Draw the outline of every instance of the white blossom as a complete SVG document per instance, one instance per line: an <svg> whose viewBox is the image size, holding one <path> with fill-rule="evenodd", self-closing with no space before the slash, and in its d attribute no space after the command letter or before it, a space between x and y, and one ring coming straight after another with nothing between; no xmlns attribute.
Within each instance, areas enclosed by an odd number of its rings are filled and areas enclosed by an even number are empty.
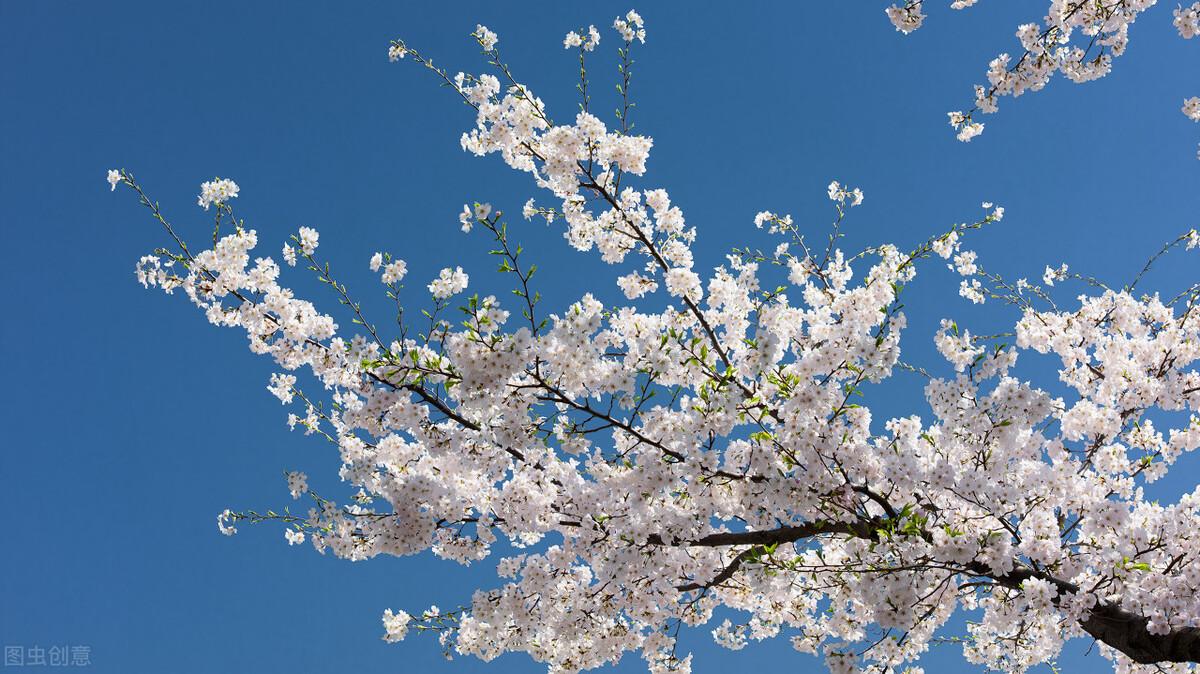
<svg viewBox="0 0 1200 674"><path fill-rule="evenodd" d="M464 291L468 284L468 276L459 266L453 270L446 268L442 269L438 278L429 284L428 289L436 299L443 300Z"/></svg>
<svg viewBox="0 0 1200 674"><path fill-rule="evenodd" d="M1192 97L1185 100L1182 109L1185 116L1194 121L1200 122L1200 97Z"/></svg>
<svg viewBox="0 0 1200 674"><path fill-rule="evenodd" d="M902 6L892 5L884 11L897 31L908 34L920 28L926 17L922 10L922 2L909 0Z"/></svg>
<svg viewBox="0 0 1200 674"><path fill-rule="evenodd" d="M230 536L234 535L238 530L232 525L235 520L234 515L231 510L227 509L218 515L217 522L219 530L223 535Z"/></svg>
<svg viewBox="0 0 1200 674"><path fill-rule="evenodd" d="M485 51L493 51L499 40L496 34L481 24L477 26L474 34L477 38Z"/></svg>
<svg viewBox="0 0 1200 674"><path fill-rule="evenodd" d="M565 48L581 48L585 51L593 51L600 41L600 36L599 32L594 25L590 25L586 33L581 34L574 31L568 32L563 42Z"/></svg>
<svg viewBox="0 0 1200 674"><path fill-rule="evenodd" d="M308 491L307 478L306 473L293 471L287 474L288 489L293 499L298 499Z"/></svg>
<svg viewBox="0 0 1200 674"><path fill-rule="evenodd" d="M642 18L637 12L631 9L624 17L617 17L614 22L614 27L621 36L628 44L636 40L644 44L646 35Z"/></svg>
<svg viewBox="0 0 1200 674"><path fill-rule="evenodd" d="M391 285L400 282L405 276L407 272L407 266L406 261L397 259L390 262L383 267L381 279L384 284Z"/></svg>
<svg viewBox="0 0 1200 674"><path fill-rule="evenodd" d="M277 373L271 375L268 390L284 404L290 404L293 400L295 391L294 387L297 381L297 376Z"/></svg>
<svg viewBox="0 0 1200 674"><path fill-rule="evenodd" d="M1180 36L1185 39L1190 39L1200 34L1200 2L1196 2L1185 8L1181 6L1177 7L1174 11L1174 19L1173 23Z"/></svg>
<svg viewBox="0 0 1200 674"><path fill-rule="evenodd" d="M1056 281L1060 281L1065 279L1067 275L1068 267L1065 263L1056 268L1053 268L1047 265L1045 268L1043 275L1043 282L1048 286L1053 286Z"/></svg>
<svg viewBox="0 0 1200 674"><path fill-rule="evenodd" d="M304 255L312 255L315 251L319 244L319 233L314 229L307 227L299 227L297 240L298 239L300 250Z"/></svg>
<svg viewBox="0 0 1200 674"><path fill-rule="evenodd" d="M847 186L843 186L837 181L832 181L828 187L828 195L831 200L841 203L849 202L850 207L860 205L863 201L864 196L862 191L858 188L851 189Z"/></svg>
<svg viewBox="0 0 1200 674"><path fill-rule="evenodd" d="M644 276L635 271L627 275L619 277L617 282L626 298L631 300L636 299L646 294L656 291L658 287L658 283L652 279Z"/></svg>
<svg viewBox="0 0 1200 674"><path fill-rule="evenodd" d="M402 610L394 612L390 609L386 609L382 618L385 631L384 639L389 642L398 642L403 640L407 634L412 617L409 614Z"/></svg>
<svg viewBox="0 0 1200 674"><path fill-rule="evenodd" d="M198 204L207 211L212 204L223 204L238 196L239 188L233 180L216 178L212 181L208 181L201 184L201 192L198 198ZM111 174L109 180L112 184Z"/></svg>

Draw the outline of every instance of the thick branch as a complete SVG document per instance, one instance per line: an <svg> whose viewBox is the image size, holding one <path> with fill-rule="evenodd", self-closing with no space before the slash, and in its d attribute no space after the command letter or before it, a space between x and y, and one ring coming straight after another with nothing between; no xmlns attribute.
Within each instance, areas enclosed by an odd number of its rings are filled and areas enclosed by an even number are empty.
<svg viewBox="0 0 1200 674"><path fill-rule="evenodd" d="M850 523L840 522L817 521L801 525L762 531L726 532L711 534L695 540L681 543L677 542L669 544L656 534L649 537L646 542L653 545L681 545L691 547L718 547L738 545L749 545L753 546L789 543L823 534L841 534L869 538L874 535L874 521L863 521ZM675 588L683 592L705 589L721 584L733 576L745 560L753 555L757 548L751 547L738 554L726 567L707 583L688 583Z"/></svg>
<svg viewBox="0 0 1200 674"><path fill-rule="evenodd" d="M1148 630L1149 619L1113 603L1099 602L1080 623L1081 627L1095 639L1121 652L1135 662L1142 664L1169 662L1200 662L1200 627L1181 627L1164 634L1153 634ZM825 534L839 534L856 537L874 539L882 520L872 519L850 523L821 521L770 530L716 533L690 541L665 542L659 535L652 535L647 542L654 545L671 545L692 547L753 546L788 543ZM1081 592L1078 586L1033 569L1019 568L1007 574L997 575L985 564L974 562L963 568L964 573L989 578L1007 588L1021 590L1024 581L1035 578L1053 583L1061 595ZM703 590L721 584L734 576L745 560L754 555L755 547L750 547L735 556L726 567L707 583L694 582L676 587L681 591Z"/></svg>
<svg viewBox="0 0 1200 674"><path fill-rule="evenodd" d="M1080 621L1082 628L1095 639L1121 652L1137 663L1148 664L1167 662L1200 662L1200 627L1182 627L1163 634L1151 634L1148 629L1149 619L1125 609L1116 604L1100 602L1090 612L1087 618ZM993 575L987 566L977 562L970 565L970 570L978 575L990 577L1003 586L1019 590L1024 581L1031 578L1037 578L1053 583L1061 594L1078 593L1081 589L1076 585L1030 569L1019 569L1003 576Z"/></svg>

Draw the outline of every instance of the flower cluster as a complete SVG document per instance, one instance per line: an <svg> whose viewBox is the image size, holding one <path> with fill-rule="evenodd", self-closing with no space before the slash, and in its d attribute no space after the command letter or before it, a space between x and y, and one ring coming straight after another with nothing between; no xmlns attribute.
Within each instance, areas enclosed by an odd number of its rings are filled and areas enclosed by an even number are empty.
<svg viewBox="0 0 1200 674"><path fill-rule="evenodd" d="M1191 120L1200 122L1200 97L1192 97L1185 100L1181 111Z"/></svg>
<svg viewBox="0 0 1200 674"><path fill-rule="evenodd" d="M391 642L398 642L403 640L407 634L409 625L412 620L411 616L402 610L394 613L390 608L383 613L383 622L385 630L385 640Z"/></svg>
<svg viewBox="0 0 1200 674"><path fill-rule="evenodd" d="M564 39L564 48L579 48L588 52L593 51L600 41L600 33L592 24L585 33L582 31L578 33L574 31L569 31Z"/></svg>
<svg viewBox="0 0 1200 674"><path fill-rule="evenodd" d="M294 471L287 474L288 489L293 499L297 499L301 496L308 492L307 477L303 472L298 472Z"/></svg>
<svg viewBox="0 0 1200 674"><path fill-rule="evenodd" d="M207 210L214 204L223 204L238 196L239 188L233 180L216 178L212 181L202 182L200 195L198 197L198 204ZM110 171L108 178L110 184L115 189L116 182L112 171Z"/></svg>
<svg viewBox="0 0 1200 674"><path fill-rule="evenodd" d="M858 206L863 202L864 196L863 192L858 188L851 189L842 185L837 181L832 181L828 186L827 190L830 200L843 204L848 204L851 206ZM756 217L756 225L762 226L758 223Z"/></svg>
<svg viewBox="0 0 1200 674"><path fill-rule="evenodd" d="M1186 8L1179 6L1174 11L1174 19L1173 23L1179 34L1183 39L1190 39L1200 34L1200 2L1197 2Z"/></svg>
<svg viewBox="0 0 1200 674"><path fill-rule="evenodd" d="M429 284L428 289L437 300L444 300L463 292L468 284L468 276L459 266L453 270L446 268L442 269L438 277ZM390 283L394 281L389 280L387 270L385 270L384 283ZM399 276L394 278L399 281Z"/></svg>
<svg viewBox="0 0 1200 674"><path fill-rule="evenodd" d="M485 221L490 217L492 208L490 204L484 203L476 203L474 207L464 204L463 210L459 216L461 228L464 233L469 233L474 223L478 221Z"/></svg>
<svg viewBox="0 0 1200 674"><path fill-rule="evenodd" d="M393 285L399 283L405 276L407 272L407 264L405 260L397 259L386 264L381 275L381 281L387 285ZM373 264L373 271L378 269L378 265Z"/></svg>
<svg viewBox="0 0 1200 674"><path fill-rule="evenodd" d="M968 142L983 132L984 124L970 121L970 117L964 114L960 111L954 111L947 113L949 118L949 124L957 131L956 138L963 142Z"/></svg>
<svg viewBox="0 0 1200 674"><path fill-rule="evenodd" d="M494 51L499 40L496 34L485 26L481 25L477 25L473 35L486 52Z"/></svg>
<svg viewBox="0 0 1200 674"><path fill-rule="evenodd" d="M644 44L646 36L642 17L635 10L631 10L623 17L617 17L614 21L613 26L625 42L632 43L635 39Z"/></svg>
<svg viewBox="0 0 1200 674"><path fill-rule="evenodd" d="M884 11L897 31L908 34L920 28L925 20L926 16L922 10L922 0L909 0L902 6L892 5Z"/></svg>
<svg viewBox="0 0 1200 674"><path fill-rule="evenodd" d="M315 251L318 245L319 239L319 232L312 228L306 227L300 227L296 239L302 253L307 256L311 256Z"/></svg>

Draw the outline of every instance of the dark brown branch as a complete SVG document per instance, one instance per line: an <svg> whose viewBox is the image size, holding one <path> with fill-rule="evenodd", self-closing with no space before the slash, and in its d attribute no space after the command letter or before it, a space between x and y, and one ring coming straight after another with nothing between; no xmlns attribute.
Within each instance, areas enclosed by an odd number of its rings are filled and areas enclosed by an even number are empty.
<svg viewBox="0 0 1200 674"><path fill-rule="evenodd" d="M875 526L879 522L863 521L850 523L817 521L798 526L784 527L771 530L715 533L691 541L668 543L657 534L650 536L646 542L652 545L680 545L690 547L718 547L740 545L760 546L792 542L825 534L841 534L867 538L873 537ZM678 586L678 590L684 592L711 588L729 580L739 569L744 561L754 555L758 548L750 547L738 554L726 567L707 583L690 583Z"/></svg>
<svg viewBox="0 0 1200 674"><path fill-rule="evenodd" d="M1116 604L1100 601L1080 623L1084 630L1095 639L1121 652L1135 662L1142 664L1149 664L1165 662L1200 662L1200 627L1181 627L1161 635L1149 633L1148 627L1149 619L1127 610ZM1076 585L1030 569L1019 569L1002 576L994 575L986 565L976 562L970 565L971 572L981 576L990 577L1002 586L1019 590L1024 581L1033 578L1045 580L1055 585L1060 595L1079 592L1080 588Z"/></svg>
<svg viewBox="0 0 1200 674"><path fill-rule="evenodd" d="M1200 627L1181 627L1164 634L1153 634L1148 630L1149 619L1113 603L1099 602L1080 623L1081 627L1095 639L1121 652L1135 662L1142 664L1169 662L1200 662ZM649 544L693 547L752 546L737 554L726 567L706 583L693 582L676 587L683 592L708 589L731 579L746 561L760 551L756 546L788 543L825 534L838 534L874 540L884 520L876 518L849 523L821 521L763 531L727 532L712 534L694 540L668 542L654 534L646 540ZM985 564L974 562L961 569L964 573L991 579L1003 587L1020 591L1024 582L1032 578L1044 580L1055 585L1061 595L1081 592L1078 586L1033 569L1019 568L1007 574L997 575Z"/></svg>

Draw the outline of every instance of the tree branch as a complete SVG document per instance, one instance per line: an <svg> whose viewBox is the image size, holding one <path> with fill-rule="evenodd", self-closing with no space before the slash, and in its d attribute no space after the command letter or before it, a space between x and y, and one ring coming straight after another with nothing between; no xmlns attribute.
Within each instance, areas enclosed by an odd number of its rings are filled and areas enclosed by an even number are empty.
<svg viewBox="0 0 1200 674"><path fill-rule="evenodd" d="M1094 639L1119 651L1138 664L1149 664L1167 662L1200 662L1200 627L1180 627L1163 634L1153 634L1148 630L1149 619L1113 603L1099 602L1079 624ZM755 546L788 543L825 534L838 534L875 540L883 520L875 518L853 522L820 521L769 530L715 533L694 540L666 542L660 535L652 535L646 540L651 545L694 547L753 546L737 554L731 562L707 583L693 582L676 587L681 592L707 589L721 584L734 576L745 561L755 553ZM1032 578L1044 580L1055 585L1060 595L1080 593L1081 589L1077 585L1029 568L1019 568L1007 574L996 575L989 566L979 562L973 562L962 569L963 573L991 579L1004 587L1020 591L1024 582Z"/></svg>

